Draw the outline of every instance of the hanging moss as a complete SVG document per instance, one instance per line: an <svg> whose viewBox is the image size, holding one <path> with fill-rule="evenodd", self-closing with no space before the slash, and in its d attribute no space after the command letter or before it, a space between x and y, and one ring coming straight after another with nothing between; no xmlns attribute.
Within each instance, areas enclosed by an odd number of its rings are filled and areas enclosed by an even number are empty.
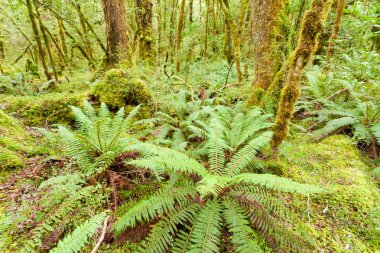
<svg viewBox="0 0 380 253"><path fill-rule="evenodd" d="M275 123L273 127L274 135L271 144L272 148L276 149L283 141L288 134L289 122L293 114L295 104L300 96L301 90L300 84L304 68L307 65L317 49L318 39L322 31L324 23L327 17L327 13L331 6L331 0L313 0L310 9L305 14L297 47L293 53L292 57L289 64L289 70L286 74L285 85L281 92L280 101Z"/></svg>
<svg viewBox="0 0 380 253"><path fill-rule="evenodd" d="M148 104L151 100L151 95L147 88L146 83L142 80L137 78L129 77L127 73L123 70L119 69L112 69L106 72L104 80L96 84L92 89L91 93L97 101L106 103L110 108L115 109L127 106L135 106L141 104Z"/></svg>

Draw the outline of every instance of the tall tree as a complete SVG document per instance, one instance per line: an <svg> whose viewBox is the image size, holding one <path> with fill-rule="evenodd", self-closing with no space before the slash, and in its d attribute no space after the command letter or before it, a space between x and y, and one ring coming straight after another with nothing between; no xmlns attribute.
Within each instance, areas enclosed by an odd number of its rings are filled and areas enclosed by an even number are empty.
<svg viewBox="0 0 380 253"><path fill-rule="evenodd" d="M45 58L45 54L42 43L39 30L38 29L32 4L31 0L26 0L26 4L28 9L29 18L32 26L32 29L34 34L38 49L39 57L43 67L44 71L45 74L48 80L51 80L52 78L51 74L49 72L46 62Z"/></svg>
<svg viewBox="0 0 380 253"><path fill-rule="evenodd" d="M45 46L46 50L48 53L48 58L49 56L51 66L53 71L54 77L56 82L58 82L58 75L55 66L51 51L49 43L49 41L45 26L44 26L41 15L39 11L39 4L37 0L33 0L35 9L36 11L36 17L38 21L40 29Z"/></svg>
<svg viewBox="0 0 380 253"><path fill-rule="evenodd" d="M341 24L344 11L346 3L346 0L338 0L338 4L337 5L335 18L329 43L327 51L327 56L328 58L332 56L334 51L334 48L335 40L337 37L339 33L340 29L340 24Z"/></svg>
<svg viewBox="0 0 380 253"><path fill-rule="evenodd" d="M105 26L107 42L106 61L108 66L111 66L117 63L123 59L128 59L130 56L128 44L127 24L126 17L125 0L102 0L103 11L104 13Z"/></svg>
<svg viewBox="0 0 380 253"><path fill-rule="evenodd" d="M182 32L184 28L185 22L185 6L186 0L182 0L181 3L180 11L179 16L177 28L176 50L176 71L179 72L180 70L180 66L181 60L180 53L182 41Z"/></svg>
<svg viewBox="0 0 380 253"><path fill-rule="evenodd" d="M289 70L287 71L284 88L282 89L279 106L276 117L275 123L273 127L274 132L271 144L272 148L276 150L288 134L289 123L294 112L295 103L297 102L301 92L301 85L300 87L301 80L305 66L309 63L317 48L320 34L321 34L328 12L331 6L331 0L313 0L310 9L305 13L302 24L301 32L299 38L297 47L290 57L289 64Z"/></svg>
<svg viewBox="0 0 380 253"><path fill-rule="evenodd" d="M138 26L137 34L139 51L139 55L145 60L149 62L154 62L154 55L155 57L153 42L153 17L152 6L153 8L152 0L136 0L137 12L136 18L137 20L137 28Z"/></svg>
<svg viewBox="0 0 380 253"><path fill-rule="evenodd" d="M267 90L281 66L282 60L279 39L282 35L281 30L281 13L287 0L253 0L252 5L253 3L253 24L252 29L254 49L253 56L254 54L254 75L252 99L253 103L257 103L257 99L260 92Z"/></svg>

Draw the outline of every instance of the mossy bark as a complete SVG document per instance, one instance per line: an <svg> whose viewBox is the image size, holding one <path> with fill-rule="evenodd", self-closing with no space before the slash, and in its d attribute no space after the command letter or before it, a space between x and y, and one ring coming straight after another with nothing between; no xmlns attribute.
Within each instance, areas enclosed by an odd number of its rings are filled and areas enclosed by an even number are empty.
<svg viewBox="0 0 380 253"><path fill-rule="evenodd" d="M289 123L293 114L295 104L300 96L301 90L300 84L304 68L309 63L317 48L320 34L321 34L328 12L331 6L331 0L313 0L310 9L305 14L303 19L301 31L297 47L293 53L289 62L289 70L286 74L285 85L281 93L280 101L275 122L273 129L274 134L271 143L272 148L276 150L288 134Z"/></svg>
<svg viewBox="0 0 380 253"><path fill-rule="evenodd" d="M180 70L181 58L180 56L181 54L180 49L181 51L182 39L182 32L184 28L185 22L185 8L186 0L182 0L181 3L180 11L178 21L177 29L176 48L176 71L179 72Z"/></svg>
<svg viewBox="0 0 380 253"><path fill-rule="evenodd" d="M127 24L126 17L125 0L102 0L103 9L104 15L107 44L106 59L107 67L110 67L116 64L122 60L130 60L130 54L128 46Z"/></svg>
<svg viewBox="0 0 380 253"><path fill-rule="evenodd" d="M85 49L90 60L93 61L93 52L89 35L89 31L84 15L82 11L81 6L78 2L74 1L72 1L72 3L76 10L78 15L82 31L82 33L80 34L84 43L84 49Z"/></svg>
<svg viewBox="0 0 380 253"><path fill-rule="evenodd" d="M238 83L242 83L243 81L243 74L241 68L241 43L242 33L244 26L247 14L249 4L249 0L241 0L240 7L241 10L238 22L235 22L229 10L225 4L223 0L219 0L220 5L229 25L227 28L231 28L233 33L234 51L234 57L236 69L237 71Z"/></svg>
<svg viewBox="0 0 380 253"><path fill-rule="evenodd" d="M32 0L34 1L34 5L36 12L36 17L38 21L40 28L40 29L45 46L50 62L53 72L55 81L58 83L59 82L58 77L53 57L51 51L47 34L46 29L43 23L39 10L39 4L37 0Z"/></svg>
<svg viewBox="0 0 380 253"><path fill-rule="evenodd" d="M26 3L28 11L29 17L34 35L36 42L38 50L40 60L42 64L46 78L51 81L52 77L48 69L45 58L45 54L42 43L39 30L38 29L32 4L31 0L26 0Z"/></svg>
<svg viewBox="0 0 380 253"><path fill-rule="evenodd" d="M253 0L253 28L254 60L254 76L252 96L255 96L255 90L267 90L281 66L282 56L279 45L279 41L281 36L281 12L287 0ZM253 102L256 99L251 98Z"/></svg>
<svg viewBox="0 0 380 253"><path fill-rule="evenodd" d="M153 44L153 14L152 9L153 5L151 0L136 0L137 12L136 16L137 20L137 25L138 29L137 33L139 52L139 56L143 59L150 63L154 63L156 61L154 60L155 54Z"/></svg>
<svg viewBox="0 0 380 253"><path fill-rule="evenodd" d="M342 20L345 7L346 3L346 0L338 0L338 2L336 10L336 14L331 34L327 51L327 58L330 58L333 54L334 50L335 40L337 37L338 36Z"/></svg>
<svg viewBox="0 0 380 253"><path fill-rule="evenodd" d="M58 26L59 36L61 47L64 54L64 56L67 60L67 55L68 53L66 44L65 31L63 23L61 18L57 17L57 22Z"/></svg>

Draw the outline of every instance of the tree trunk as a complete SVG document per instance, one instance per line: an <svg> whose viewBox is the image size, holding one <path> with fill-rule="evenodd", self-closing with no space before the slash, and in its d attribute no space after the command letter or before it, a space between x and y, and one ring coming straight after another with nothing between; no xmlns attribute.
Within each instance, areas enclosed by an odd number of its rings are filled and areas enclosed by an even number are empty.
<svg viewBox="0 0 380 253"><path fill-rule="evenodd" d="M126 59L130 59L130 54L128 48L127 24L126 17L125 0L102 0L103 11L104 13L105 26L107 42L106 61L108 66L106 67L111 67L116 64L122 60Z"/></svg>
<svg viewBox="0 0 380 253"><path fill-rule="evenodd" d="M344 0L339 0L338 3L336 11L336 14L332 30L331 36L329 42L327 53L327 58L329 58L333 55L334 49L335 40L339 34L340 26L342 19L346 3L346 1Z"/></svg>
<svg viewBox="0 0 380 253"><path fill-rule="evenodd" d="M181 55L181 51L180 53L181 48L182 38L182 32L184 28L185 20L185 8L186 0L182 0L180 10L178 22L177 31L176 50L176 71L178 72L180 71Z"/></svg>
<svg viewBox="0 0 380 253"><path fill-rule="evenodd" d="M193 12L194 4L194 0L190 0L189 3L189 22L192 23L193 23Z"/></svg>
<svg viewBox="0 0 380 253"><path fill-rule="evenodd" d="M34 0L34 5L36 12L36 16L39 23L40 30L42 34L42 38L43 38L46 49L46 50L48 53L48 55L53 72L55 81L58 83L59 81L57 72L55 66L54 62L50 48L49 42L47 34L45 30L45 27L42 21L42 19L39 10L38 1L36 0Z"/></svg>
<svg viewBox="0 0 380 253"><path fill-rule="evenodd" d="M4 43L3 36L0 32L0 62L2 62L5 58L5 52Z"/></svg>
<svg viewBox="0 0 380 253"><path fill-rule="evenodd" d="M153 44L153 19L152 8L153 4L152 4L151 0L136 0L137 12L136 19L137 17L137 23L138 29L137 33L139 52L140 57L149 62L152 63L154 62L154 56L155 56Z"/></svg>
<svg viewBox="0 0 380 253"><path fill-rule="evenodd" d="M279 106L273 130L274 134L271 143L272 148L276 153L279 146L288 134L289 123L292 117L294 111L294 107L301 93L301 88L300 84L304 68L309 63L317 48L320 34L321 34L328 12L331 6L331 0L313 0L310 9L306 12L304 16L300 35L297 47L293 53L289 61L289 70L286 75L285 87L282 89Z"/></svg>
<svg viewBox="0 0 380 253"><path fill-rule="evenodd" d="M47 78L47 80L51 80L52 78L51 74L49 73L47 65L45 59L45 53L43 49L43 48L39 31L36 23L35 16L34 14L32 5L31 0L26 0L26 3L28 10L29 17L32 27L35 38L37 44L39 56L41 62L44 70L44 72Z"/></svg>
<svg viewBox="0 0 380 253"><path fill-rule="evenodd" d="M58 27L60 42L61 46L65 59L67 59L67 49L65 36L64 27L62 20L58 16L57 19Z"/></svg>
<svg viewBox="0 0 380 253"><path fill-rule="evenodd" d="M87 53L92 62L93 60L93 51L91 46L91 42L89 38L88 27L84 16L79 3L75 1L72 1L72 3L76 10L78 15L82 31L81 36L84 43L84 47Z"/></svg>
<svg viewBox="0 0 380 253"><path fill-rule="evenodd" d="M282 61L281 53L279 45L279 39L281 36L281 14L286 0L253 0L253 39L254 49L253 53L254 57L254 75L252 99L255 100L257 95L257 91L267 90L269 87L281 65Z"/></svg>

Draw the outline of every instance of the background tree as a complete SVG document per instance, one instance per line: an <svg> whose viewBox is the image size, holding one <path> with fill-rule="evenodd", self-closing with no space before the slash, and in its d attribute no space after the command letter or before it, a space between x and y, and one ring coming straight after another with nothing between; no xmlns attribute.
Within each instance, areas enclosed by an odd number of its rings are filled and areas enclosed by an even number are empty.
<svg viewBox="0 0 380 253"><path fill-rule="evenodd" d="M117 63L121 60L131 60L129 50L128 43L127 26L125 4L124 0L102 0L102 4L103 8L107 43L107 47L106 60L108 65L111 66Z"/></svg>

